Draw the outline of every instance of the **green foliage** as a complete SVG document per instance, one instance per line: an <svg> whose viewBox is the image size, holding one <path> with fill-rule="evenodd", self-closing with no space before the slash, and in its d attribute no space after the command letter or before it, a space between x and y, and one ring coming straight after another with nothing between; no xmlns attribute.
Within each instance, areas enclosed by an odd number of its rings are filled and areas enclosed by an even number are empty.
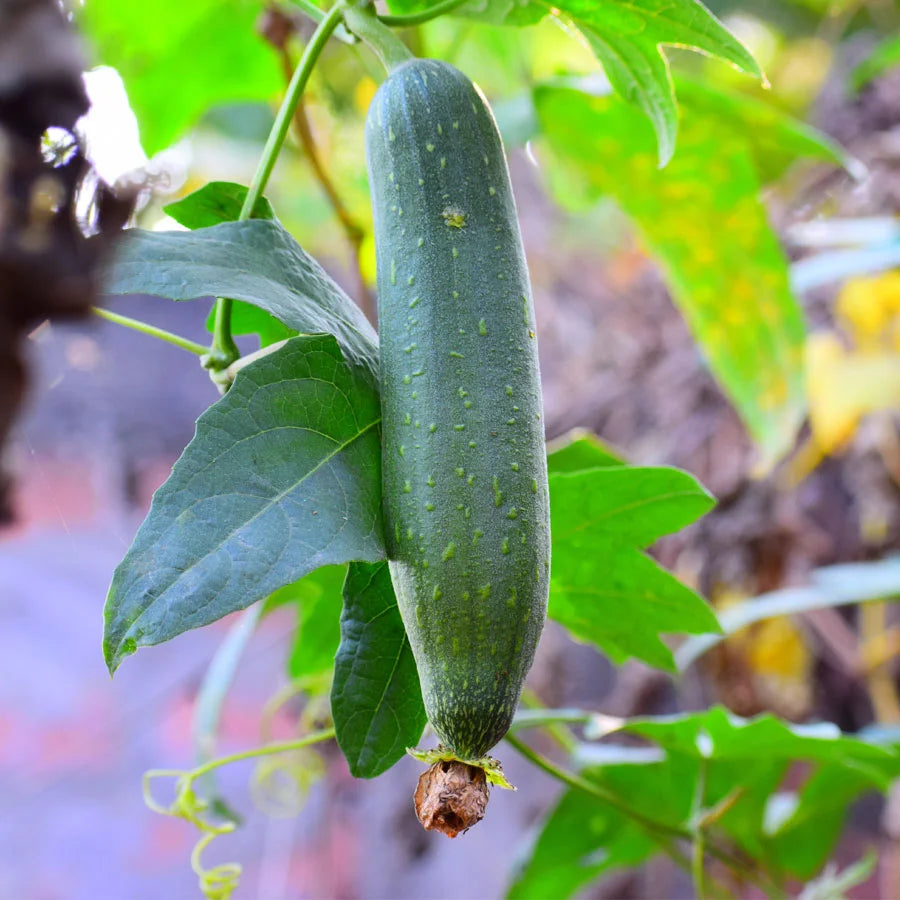
<svg viewBox="0 0 900 900"><path fill-rule="evenodd" d="M747 135L753 128L736 126L733 119L684 114L678 150L665 171L655 166L652 132L644 119L614 97L595 97L574 89L543 87L536 91L536 104L542 132L546 135L560 166L576 168L585 197L612 195L635 222L648 246L663 266L672 294L705 352L709 365L735 404L761 449L764 464L770 464L791 446L804 413L802 354L805 332L802 313L789 288L787 261L769 224L759 195L760 181ZM745 109L732 115L751 116Z"/></svg>
<svg viewBox="0 0 900 900"><path fill-rule="evenodd" d="M242 369L228 394L199 418L196 435L155 497L150 512L125 558L116 570L107 600L104 652L111 671L139 646L155 644L246 607L321 565L382 558L378 393L365 369L345 363L333 336L300 337Z"/></svg>
<svg viewBox="0 0 900 900"><path fill-rule="evenodd" d="M854 89L860 90L873 80L888 71L900 65L900 35L893 34L880 43L873 53L860 63L851 74L851 83Z"/></svg>
<svg viewBox="0 0 900 900"><path fill-rule="evenodd" d="M790 726L769 715L746 721L718 707L703 712L614 723L601 733L623 732L652 740L654 747L582 744L574 752L581 776L638 814L667 827L693 832L705 814L710 837L725 838L779 875L807 878L819 870L831 851L849 805L865 791L885 791L900 769L897 752L842 735L835 726ZM570 787L545 820L532 851L515 876L508 896L516 898L567 897L609 870L638 864L661 848L660 840L640 820L582 791ZM782 783L796 761L808 762L812 769L797 791L782 789ZM701 819L694 808L699 795Z"/></svg>
<svg viewBox="0 0 900 900"><path fill-rule="evenodd" d="M123 78L130 102L137 115L143 147L151 155L165 148L184 135L210 107L225 103L276 98L283 83L276 56L256 33L255 24L262 6L253 0L147 0L141 3L124 3L119 0L91 0L78 8L78 21L93 49L96 63L114 66Z"/></svg>
<svg viewBox="0 0 900 900"><path fill-rule="evenodd" d="M227 296L253 304L271 314L289 329L306 334L323 333L332 334L349 363L361 365L373 373L377 370L377 337L364 315L312 257L305 253L277 221L253 220L231 222L191 232L155 232L132 230L121 243L103 281L107 294L150 294L179 301L208 296Z"/></svg>
<svg viewBox="0 0 900 900"><path fill-rule="evenodd" d="M659 566L642 550L664 534L679 530L710 510L715 501L690 475L676 469L614 466L550 475L552 558L549 616L566 627L574 637L597 644L615 663L633 656L660 668L675 671L671 652L659 639L660 632L704 633L720 629L712 611L700 597Z"/></svg>
<svg viewBox="0 0 900 900"><path fill-rule="evenodd" d="M531 0L513 2L488 1L463 4L456 14L476 17L492 24L532 25L548 13L557 16L582 34L602 64L612 86L625 99L638 105L651 122L656 134L659 164L664 166L673 155L678 124L678 114L669 66L661 47L667 45L694 49L725 60L746 73L762 78L761 70L747 49L697 0L652 0L638 4L617 0L599 3L594 0L560 0L552 6ZM410 12L435 5L425 0L390 0L390 8L399 12Z"/></svg>
<svg viewBox="0 0 900 900"><path fill-rule="evenodd" d="M577 431L568 435L554 447L548 447L548 470L549 474L580 471L586 469L625 465L624 460L610 447L594 434L584 431Z"/></svg>
<svg viewBox="0 0 900 900"><path fill-rule="evenodd" d="M164 207L164 212L181 225L192 230L210 227L225 222L238 221L247 193L247 187L229 182L216 181L209 183L187 196ZM274 316L255 305L242 301L234 301L231 313L231 329L233 334L258 334L262 348L296 335L296 331L287 327ZM254 205L251 218L262 219L276 219L270 203L262 195ZM207 321L207 329L214 332L215 312L213 308Z"/></svg>
<svg viewBox="0 0 900 900"><path fill-rule="evenodd" d="M209 227L225 222L238 220L248 192L246 187L231 182L213 181L188 195L164 207L164 212L184 227L193 230ZM276 219L275 214L268 200L261 196L256 201L250 218L261 219Z"/></svg>
<svg viewBox="0 0 900 900"><path fill-rule="evenodd" d="M403 756L407 748L417 743L427 722L414 658L400 617L387 563L372 564L352 563L344 586L344 609L340 619L341 643L336 660L331 700L337 740L354 776L370 778L382 773Z"/></svg>
<svg viewBox="0 0 900 900"><path fill-rule="evenodd" d="M275 591L268 599L267 606L291 604L297 607L297 628L287 661L287 672L292 679L302 679L305 684L315 684L320 677L330 677L340 638L339 622L342 606L342 586L346 576L346 566L322 566L299 581Z"/></svg>

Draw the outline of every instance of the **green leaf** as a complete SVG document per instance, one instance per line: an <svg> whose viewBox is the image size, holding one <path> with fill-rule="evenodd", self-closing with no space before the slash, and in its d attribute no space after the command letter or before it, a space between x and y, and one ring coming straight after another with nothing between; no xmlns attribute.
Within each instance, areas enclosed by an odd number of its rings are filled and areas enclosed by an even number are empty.
<svg viewBox="0 0 900 900"><path fill-rule="evenodd" d="M188 232L156 232L132 230L119 242L116 256L105 273L104 286L108 294L150 294L180 301L207 296L227 296L260 307L291 329L304 334L323 333L334 335L347 362L365 367L374 375L377 371L377 336L361 311L311 256L305 253L278 221L253 220L232 222Z"/></svg>
<svg viewBox="0 0 900 900"><path fill-rule="evenodd" d="M716 816L715 829L729 835L748 856L761 861L768 870L809 879L826 861L841 830L850 803L871 790L886 792L900 769L900 757L894 748L882 748L843 734L831 723L797 726L768 715L746 720L718 707L703 712L629 720L595 720L584 732L593 737L624 732L649 739L665 751L665 759L640 768L637 748L581 743L573 756L582 775L615 794L624 805L668 826L691 829L694 798L701 776L705 785L700 807L708 812L721 804L727 808ZM610 832L594 849L593 862L602 862L615 846L617 832ZM797 762L812 764L804 781L797 785ZM570 870L586 864L589 858L570 859L562 855ZM625 749L632 758L632 766L616 766ZM790 772L796 793L780 790ZM590 822L591 806L582 803L583 822ZM598 801L592 809L605 816L609 806ZM534 860L541 861L539 840ZM584 872L579 886L593 875ZM566 877L573 880L578 876L571 870Z"/></svg>
<svg viewBox="0 0 900 900"><path fill-rule="evenodd" d="M242 369L229 392L198 419L196 434L155 496L150 511L123 561L116 569L106 603L104 651L111 672L138 647L160 643L262 599L322 565L383 558L380 481L379 395L366 369L345 362L333 337L304 335Z"/></svg>
<svg viewBox="0 0 900 900"><path fill-rule="evenodd" d="M230 182L220 181L212 181L186 196L163 207L164 212L181 225L191 230L209 227L225 222L238 221L248 190L245 186ZM272 206L265 197L260 196L257 200L250 218L271 220L276 218Z"/></svg>
<svg viewBox="0 0 900 900"><path fill-rule="evenodd" d="M549 616L566 627L575 638L595 643L616 663L632 655L662 669L675 670L671 652L659 639L660 632L699 633L719 630L712 609L696 594L641 552L660 536L678 530L706 513L715 501L691 475L675 469L614 466L550 475L552 561Z"/></svg>
<svg viewBox="0 0 900 900"><path fill-rule="evenodd" d="M791 116L775 105L739 92L678 76L675 80L680 103L687 118L704 118L714 123L714 127L742 136L753 158L755 168L761 183L766 184L780 177L791 163L803 158L813 159L840 166L852 171L861 165L826 134Z"/></svg>
<svg viewBox="0 0 900 900"><path fill-rule="evenodd" d="M223 222L238 220L247 194L247 187L230 182L213 181L181 199L164 207L164 212L180 224L191 230L214 226ZM264 310L245 301L233 301L231 315L231 330L233 334L257 334L260 339L260 347L265 347L296 335L296 331L289 328ZM275 219L274 211L266 198L261 196L256 201L251 218L259 219ZM207 320L207 328L212 334L214 330L215 312L213 308Z"/></svg>
<svg viewBox="0 0 900 900"><path fill-rule="evenodd" d="M673 154L678 123L678 114L668 62L661 50L662 45L690 48L724 60L746 73L762 78L762 72L750 52L697 0L644 0L639 4L626 0L599 3L594 0L555 0L555 5L584 35L602 64L612 86L625 99L637 104L650 119L656 134L659 166L667 165Z"/></svg>
<svg viewBox="0 0 900 900"><path fill-rule="evenodd" d="M315 679L320 676L330 675L340 638L339 622L342 605L342 587L347 571L347 566L323 566L296 582L278 590L266 601L269 607L287 604L296 605L298 617L297 628L287 663L288 674L293 679Z"/></svg>
<svg viewBox="0 0 900 900"><path fill-rule="evenodd" d="M593 433L581 429L577 429L560 438L548 447L547 463L549 473L557 473L579 471L586 469L625 465L625 461L620 455Z"/></svg>
<svg viewBox="0 0 900 900"><path fill-rule="evenodd" d="M685 114L677 153L664 171L657 170L653 150L653 136L644 119L615 97L595 97L576 90L544 87L535 92L540 124L558 161L555 165L580 176L583 194L597 198L610 194L634 221L650 251L661 264L674 299L687 320L715 375L734 403L761 450L761 469L769 466L792 445L805 410L802 363L805 329L802 312L790 290L787 262L759 196L760 183L744 128L736 128L725 119Z"/></svg>
<svg viewBox="0 0 900 900"><path fill-rule="evenodd" d="M150 156L183 136L214 105L247 101L271 101L284 87L277 55L258 34L255 26L263 5L257 0L146 0L140 3L124 3L119 0L92 0L77 7L77 21L93 48L96 63L114 66L123 78L131 105L137 115L143 147Z"/></svg>
<svg viewBox="0 0 900 900"><path fill-rule="evenodd" d="M854 89L859 91L874 79L893 68L900 65L900 34L894 34L888 37L875 48L868 57L859 64L851 73L851 83Z"/></svg>
<svg viewBox="0 0 900 900"><path fill-rule="evenodd" d="M896 759L891 750L844 735L836 725L826 722L803 725L790 724L768 713L748 720L735 715L722 707L714 707L706 711L665 717L632 719L622 723L616 730L644 736L667 750L698 759L740 760L756 756L789 761L800 759L840 763L849 767Z"/></svg>
<svg viewBox="0 0 900 900"><path fill-rule="evenodd" d="M657 843L620 812L602 804L594 797L581 791L568 789L544 821L529 858L514 871L514 880L507 893L509 900L546 900L550 897L564 900L604 873L617 868L638 865L658 850ZM655 772L650 766L635 766L640 778L652 778Z"/></svg>
<svg viewBox="0 0 900 900"><path fill-rule="evenodd" d="M372 564L352 563L344 586L344 608L340 620L341 642L336 661L331 700L337 740L354 777L373 778L389 768L418 742L427 721L415 663L397 606L387 563Z"/></svg>
<svg viewBox="0 0 900 900"><path fill-rule="evenodd" d="M696 0L602 0L558 0L552 4L541 0L472 0L454 10L454 15L474 18L496 25L530 26L549 14L576 28L582 34L601 63L612 86L626 100L639 106L651 122L657 136L659 165L664 166L672 156L678 127L678 113L668 61L662 50L665 45L691 49L722 59L742 71L759 78L763 76L758 64L751 54L706 7ZM391 10L398 13L408 13L434 6L433 0L389 0Z"/></svg>

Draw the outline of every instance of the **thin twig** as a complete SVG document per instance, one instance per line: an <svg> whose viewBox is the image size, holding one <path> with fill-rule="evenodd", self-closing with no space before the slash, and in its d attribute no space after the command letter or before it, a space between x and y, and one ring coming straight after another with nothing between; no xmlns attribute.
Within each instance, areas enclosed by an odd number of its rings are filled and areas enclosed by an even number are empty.
<svg viewBox="0 0 900 900"><path fill-rule="evenodd" d="M315 176L326 196L342 228L350 249L356 275L359 305L370 322L375 324L377 315L372 294L367 285L361 263L361 249L365 236L365 229L354 219L341 198L327 170L322 162L306 111L302 97L294 110L293 123L295 131ZM277 49L285 78L289 81L293 73L293 67L286 44L281 44Z"/></svg>

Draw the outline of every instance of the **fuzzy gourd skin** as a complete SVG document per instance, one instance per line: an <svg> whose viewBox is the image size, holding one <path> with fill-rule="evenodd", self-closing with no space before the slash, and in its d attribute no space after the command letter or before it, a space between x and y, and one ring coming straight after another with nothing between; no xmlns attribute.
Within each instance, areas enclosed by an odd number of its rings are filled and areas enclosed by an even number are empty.
<svg viewBox="0 0 900 900"><path fill-rule="evenodd" d="M415 657L428 716L443 744L464 760L480 758L507 733L545 621L548 590L550 547L548 489L534 315L530 286L503 147L489 106L467 77L447 63L415 59L395 69L376 94L367 117L366 146L374 212L379 308L385 522L391 573L401 613Z"/></svg>

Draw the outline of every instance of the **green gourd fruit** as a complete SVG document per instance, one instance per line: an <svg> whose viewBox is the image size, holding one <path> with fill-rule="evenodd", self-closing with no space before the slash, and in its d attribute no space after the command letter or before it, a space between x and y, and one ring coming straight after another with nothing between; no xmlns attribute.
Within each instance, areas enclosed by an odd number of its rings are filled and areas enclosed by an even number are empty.
<svg viewBox="0 0 900 900"><path fill-rule="evenodd" d="M463 73L440 60L414 59L395 68L376 93L366 120L366 148L374 215L379 315L385 523L391 576L419 674L427 715L442 744L442 759L463 762L480 782L478 761L507 733L545 621L550 565L549 505L542 407L532 295L506 160L497 126L485 98Z"/></svg>

